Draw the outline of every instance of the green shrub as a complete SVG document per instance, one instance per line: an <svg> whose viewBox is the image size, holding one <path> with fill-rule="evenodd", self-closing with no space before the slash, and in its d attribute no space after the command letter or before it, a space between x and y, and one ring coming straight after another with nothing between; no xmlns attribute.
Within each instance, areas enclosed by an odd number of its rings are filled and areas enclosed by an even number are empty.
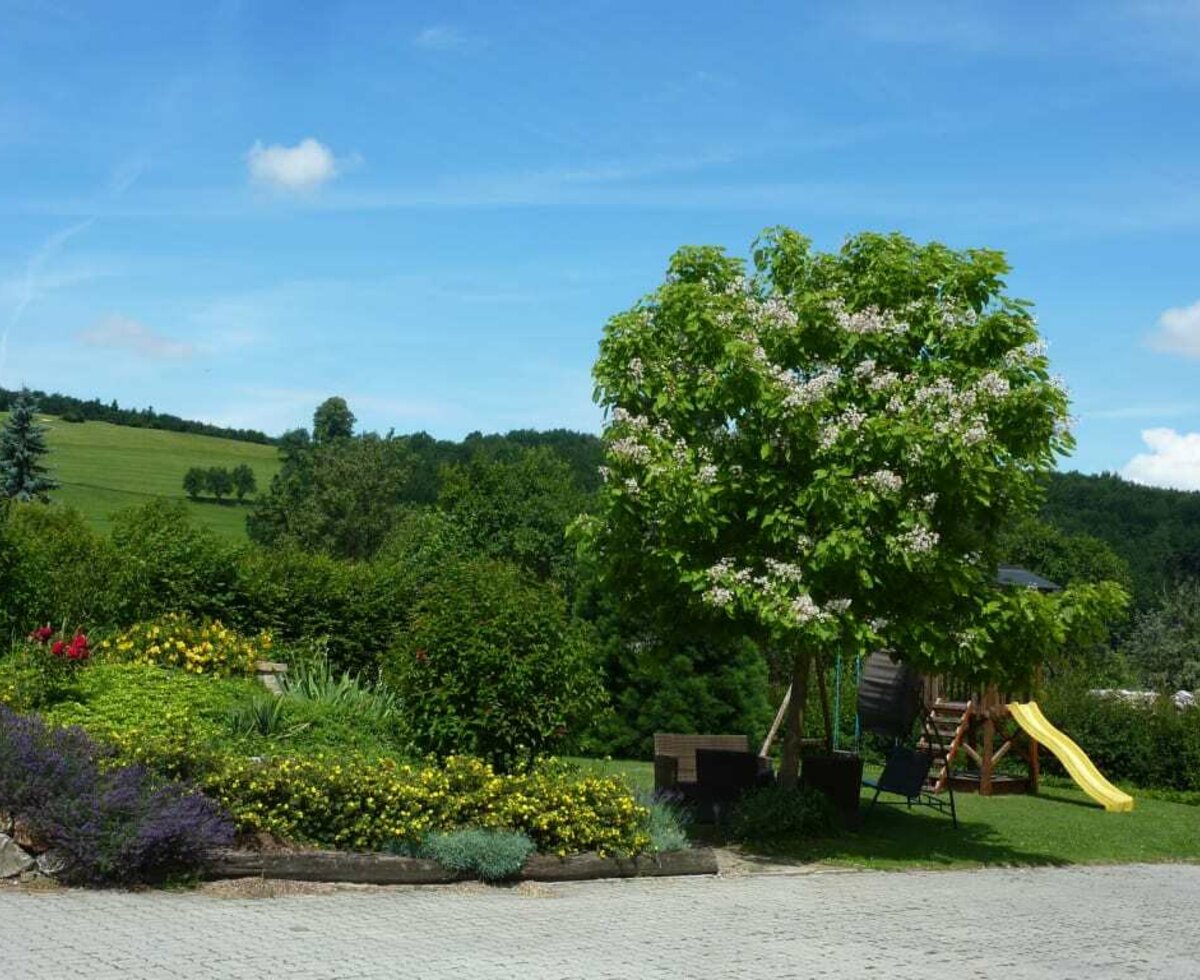
<svg viewBox="0 0 1200 980"><path fill-rule="evenodd" d="M470 874L489 882L514 878L519 874L527 858L536 851L536 845L527 835L519 831L465 828L460 830L431 833L422 843L418 852L420 856L435 860L447 869L463 874Z"/></svg>
<svg viewBox="0 0 1200 980"><path fill-rule="evenodd" d="M22 635L45 622L70 630L109 620L112 612L114 556L109 542L90 530L82 516L72 508L34 504L10 504L0 516L0 623L5 629L5 635Z"/></svg>
<svg viewBox="0 0 1200 980"><path fill-rule="evenodd" d="M95 663L78 673L73 689L73 699L51 706L43 712L47 720L57 725L79 725L95 738L115 747L122 761L143 763L168 776L193 776L210 768L230 745L229 715L236 705L255 694L259 687L253 680L196 676L151 665L127 663Z"/></svg>
<svg viewBox="0 0 1200 980"><path fill-rule="evenodd" d="M821 837L833 833L837 826L836 816L826 796L819 791L805 787L787 788L780 786L770 786L751 791L734 807L728 833L732 839L744 842L759 842L798 837Z"/></svg>
<svg viewBox="0 0 1200 980"><path fill-rule="evenodd" d="M648 759L652 753L652 732L717 732L740 733L759 739L770 724L774 709L768 695L768 669L765 657L749 639L726 637L688 637L679 631L664 637L649 629L634 638L610 635L604 645L604 682L611 695L611 709L598 716L588 731L582 749L589 755ZM806 717L820 717L818 710Z"/></svg>
<svg viewBox="0 0 1200 980"><path fill-rule="evenodd" d="M544 765L523 773L500 775L480 760L452 756L439 766L405 764L389 758L370 758L344 753L332 756L248 758L229 756L203 779L204 790L231 812L241 832L267 832L291 841L362 850L415 847L431 833L470 827L522 831L542 850L563 854L591 850L603 853L634 854L649 846L648 815L621 780L584 776L558 765Z"/></svg>
<svg viewBox="0 0 1200 980"><path fill-rule="evenodd" d="M251 548L241 556L238 567L236 624L245 631L269 630L282 647L317 641L323 642L333 668L374 676L379 652L387 647L405 618L411 599L407 577L393 575L387 566L348 562L291 548L272 550Z"/></svg>
<svg viewBox="0 0 1200 980"><path fill-rule="evenodd" d="M549 587L533 582L512 566L484 560L450 564L433 576L414 607L410 626L384 662L384 677L403 701L412 740L420 750L442 756L459 754L480 755L502 770L538 756L588 723L603 699L590 631L569 617L564 600Z"/></svg>
<svg viewBox="0 0 1200 980"><path fill-rule="evenodd" d="M114 514L111 536L114 549L112 607L101 621L110 625L124 625L150 619L169 611L227 619L234 605L237 563L236 549L212 532L193 523L185 502L161 499Z"/></svg>
<svg viewBox="0 0 1200 980"><path fill-rule="evenodd" d="M1200 791L1200 709L1178 710L1168 698L1160 698L1150 705L1135 704L1115 697L1097 697L1089 693L1086 678L1067 677L1060 679L1050 686L1042 699L1042 708L1048 719L1081 746L1105 777L1145 787L1185 791ZM1063 772L1051 754L1043 753L1048 771L1058 773Z"/></svg>

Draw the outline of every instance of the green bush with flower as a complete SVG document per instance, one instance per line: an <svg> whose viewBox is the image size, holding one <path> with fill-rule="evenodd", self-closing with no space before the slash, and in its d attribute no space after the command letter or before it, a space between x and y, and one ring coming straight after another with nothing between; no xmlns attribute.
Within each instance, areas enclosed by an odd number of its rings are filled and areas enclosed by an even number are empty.
<svg viewBox="0 0 1200 980"><path fill-rule="evenodd" d="M377 850L404 844L416 846L428 835L465 827L522 831L542 850L562 854L583 851L619 854L635 854L649 847L649 814L621 780L580 774L560 764L548 763L524 772L500 775L479 759L452 756L439 765L410 765L389 759L315 758L230 759L204 780L205 791L229 810L242 833L266 832L288 840L360 850Z"/></svg>
<svg viewBox="0 0 1200 980"><path fill-rule="evenodd" d="M194 619L177 613L169 613L156 619L136 624L101 642L100 649L106 657L131 662L179 668L189 673L226 675L253 674L257 662L271 657L272 635L265 631L253 636L243 635L214 619Z"/></svg>

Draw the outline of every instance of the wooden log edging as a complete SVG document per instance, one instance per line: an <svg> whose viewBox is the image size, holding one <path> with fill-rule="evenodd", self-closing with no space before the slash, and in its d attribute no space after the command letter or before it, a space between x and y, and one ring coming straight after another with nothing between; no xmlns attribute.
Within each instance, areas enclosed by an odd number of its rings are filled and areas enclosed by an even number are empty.
<svg viewBox="0 0 1200 980"><path fill-rule="evenodd" d="M446 884L466 880L467 876L448 870L435 861L384 854L326 851L268 852L243 850L220 850L212 854L200 875L209 879L257 877L286 880L386 885L409 884ZM547 882L661 876L717 874L716 852L706 847L628 858L605 857L592 853L579 854L561 858L554 855L534 854L526 862L519 879Z"/></svg>

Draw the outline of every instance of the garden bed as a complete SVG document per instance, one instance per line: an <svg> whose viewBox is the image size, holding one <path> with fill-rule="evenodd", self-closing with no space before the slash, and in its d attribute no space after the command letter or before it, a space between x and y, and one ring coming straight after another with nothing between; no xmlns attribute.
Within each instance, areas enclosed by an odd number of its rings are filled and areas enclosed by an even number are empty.
<svg viewBox="0 0 1200 980"><path fill-rule="evenodd" d="M258 851L227 849L216 852L206 865L201 875L209 880L255 877L288 880L386 885L446 884L468 879L472 876L449 870L433 860L385 854L336 851ZM617 878L717 874L716 852L706 847L625 858L586 853L562 857L546 854L534 854L528 858L518 878L537 881L571 881Z"/></svg>

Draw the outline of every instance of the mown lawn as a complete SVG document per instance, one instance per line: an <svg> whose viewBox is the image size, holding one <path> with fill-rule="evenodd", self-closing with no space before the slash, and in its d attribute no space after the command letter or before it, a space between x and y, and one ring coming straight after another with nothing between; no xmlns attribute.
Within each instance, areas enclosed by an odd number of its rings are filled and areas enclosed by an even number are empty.
<svg viewBox="0 0 1200 980"><path fill-rule="evenodd" d="M983 797L972 794L958 794L959 829L954 831L949 817L931 810L879 805L860 829L822 840L788 840L744 846L747 857L881 869L941 868L1172 861L1200 861L1200 807L1148 798L1131 789L1136 801L1133 813L1107 813L1076 788L1044 786L1039 794ZM652 790L653 766L640 761L577 760L587 768L605 775L623 775L638 790ZM698 835L711 840L708 828L696 828Z"/></svg>
<svg viewBox="0 0 1200 980"><path fill-rule="evenodd" d="M39 417L49 427L48 440L51 450L47 463L62 486L53 497L80 510L96 530L107 531L112 512L159 497L187 500L182 488L183 476L190 467L224 466L230 469L245 461L254 470L260 490L265 489L279 466L275 447L199 435L129 427L100 422L66 423L52 417ZM188 506L197 522L227 536L244 537L246 505L189 502ZM7 416L0 412L0 425Z"/></svg>

